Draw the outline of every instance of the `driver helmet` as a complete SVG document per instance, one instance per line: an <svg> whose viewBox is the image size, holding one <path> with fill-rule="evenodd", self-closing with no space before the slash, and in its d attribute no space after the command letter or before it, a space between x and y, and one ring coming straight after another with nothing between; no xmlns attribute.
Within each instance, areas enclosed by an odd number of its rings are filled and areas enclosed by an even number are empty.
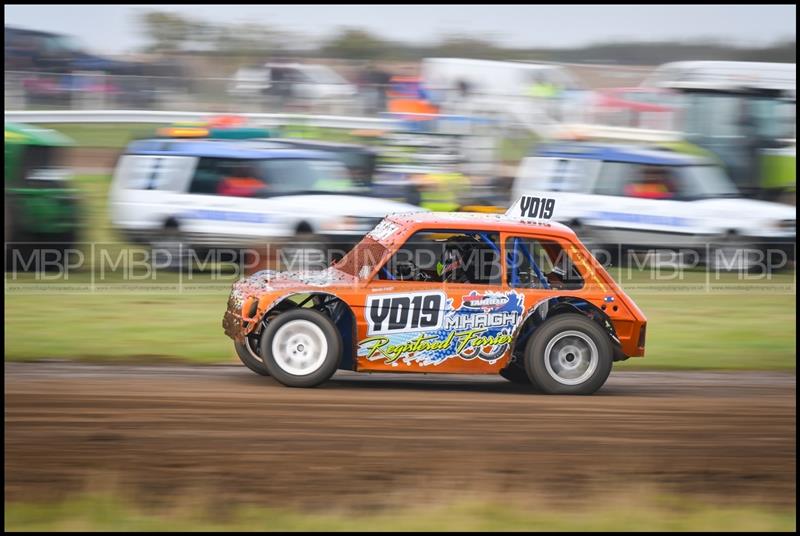
<svg viewBox="0 0 800 536"><path fill-rule="evenodd" d="M437 274L441 276L441 281L458 282L467 282L469 279L467 271L473 249L478 242L473 238L460 236L447 239L444 245L441 262L437 264Z"/></svg>

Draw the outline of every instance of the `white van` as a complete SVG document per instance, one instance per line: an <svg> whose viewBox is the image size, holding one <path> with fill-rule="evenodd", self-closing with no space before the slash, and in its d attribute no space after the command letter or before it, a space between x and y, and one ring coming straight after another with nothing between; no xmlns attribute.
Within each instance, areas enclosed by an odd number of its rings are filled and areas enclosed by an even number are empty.
<svg viewBox="0 0 800 536"><path fill-rule="evenodd" d="M547 135L549 127L560 122L580 122L583 101L588 95L581 83L565 68L558 65L456 58L427 58L422 61L421 74L424 85L430 92L433 100L442 106L442 112L459 115L485 115L510 118L543 135ZM557 89L559 97L548 102L531 97L530 90L535 83L549 83Z"/></svg>
<svg viewBox="0 0 800 536"><path fill-rule="evenodd" d="M570 225L583 241L601 246L606 251L663 249L694 250L707 265L717 268L740 268L743 261L749 267L758 265L768 254L773 267L795 258L796 218L794 207L756 200L742 196L721 168L713 160L640 145L600 143L563 143L539 144L534 154L522 160L512 191L512 199L539 192L558 201L552 219Z"/></svg>
<svg viewBox="0 0 800 536"><path fill-rule="evenodd" d="M288 147L284 144L258 140L170 139L157 138L132 142L117 163L110 190L110 217L113 227L132 241L147 244L157 249L187 255L196 249L201 251L219 248L252 248L277 243L312 243L317 250L333 248L346 251L389 213L424 210L413 205L368 196L367 191L353 182L345 166L328 153Z"/></svg>
<svg viewBox="0 0 800 536"><path fill-rule="evenodd" d="M314 64L285 63L268 63L261 66L241 67L234 75L228 90L232 96L249 98L272 97L280 107L285 104L301 104L314 110L343 113L353 106L357 93L357 88L328 66Z"/></svg>

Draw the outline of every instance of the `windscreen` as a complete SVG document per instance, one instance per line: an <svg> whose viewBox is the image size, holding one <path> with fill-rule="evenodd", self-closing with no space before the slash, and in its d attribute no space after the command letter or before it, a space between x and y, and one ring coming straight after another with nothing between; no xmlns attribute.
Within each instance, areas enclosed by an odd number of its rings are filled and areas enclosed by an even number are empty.
<svg viewBox="0 0 800 536"><path fill-rule="evenodd" d="M373 269L381 263L388 250L385 246L368 236L363 239L349 252L339 261L333 265L335 268L349 275L363 279L369 276Z"/></svg>

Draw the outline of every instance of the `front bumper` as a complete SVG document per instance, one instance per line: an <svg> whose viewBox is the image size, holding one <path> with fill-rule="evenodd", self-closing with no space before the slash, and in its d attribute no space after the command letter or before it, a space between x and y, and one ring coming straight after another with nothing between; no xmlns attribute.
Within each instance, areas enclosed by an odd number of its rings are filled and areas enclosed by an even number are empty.
<svg viewBox="0 0 800 536"><path fill-rule="evenodd" d="M241 341L245 334L244 324L242 314L246 293L234 286L228 299L226 311L223 317L222 326L226 335L237 341Z"/></svg>

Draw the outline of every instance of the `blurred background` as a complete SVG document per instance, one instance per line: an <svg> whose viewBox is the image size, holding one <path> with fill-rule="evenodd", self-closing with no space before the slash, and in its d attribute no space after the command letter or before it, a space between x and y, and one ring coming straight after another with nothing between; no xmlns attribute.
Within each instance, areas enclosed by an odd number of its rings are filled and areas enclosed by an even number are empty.
<svg viewBox="0 0 800 536"><path fill-rule="evenodd" d="M524 192L544 191L560 200L556 219L570 225L645 312L649 320L647 358L620 364L627 370L795 370L796 130L796 6L255 6L52 6L5 6L5 361L55 360L128 363L234 363L237 358L219 326L231 282L260 268L299 269L322 267L345 252L389 212L425 210L502 213ZM11 493L18 527L34 527L41 516L62 527L57 508L43 512L28 505L49 473L27 473L37 462L17 463L6 457L6 507ZM765 480L741 496L757 495L780 480L780 499L757 502L779 507L780 515L757 528L793 525L794 485L782 465L777 480ZM55 498L69 497L85 476L63 474ZM194 486L218 486L217 477L179 474ZM653 509L667 521L679 507L659 503ZM21 434L11 448L19 455L33 439ZM127 506L106 505L125 518ZM319 485L309 493L324 496Z"/></svg>

